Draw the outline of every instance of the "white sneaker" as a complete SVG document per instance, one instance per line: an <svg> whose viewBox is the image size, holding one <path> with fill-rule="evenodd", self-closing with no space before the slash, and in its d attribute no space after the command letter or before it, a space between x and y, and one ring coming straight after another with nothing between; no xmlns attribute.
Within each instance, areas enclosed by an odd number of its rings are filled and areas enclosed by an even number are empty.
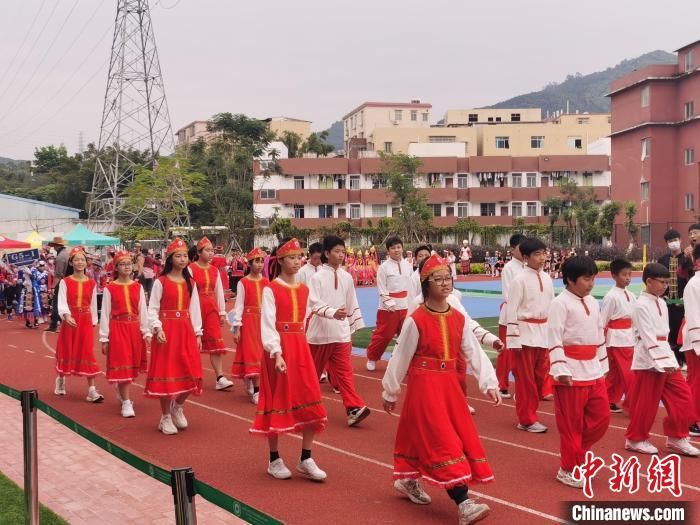
<svg viewBox="0 0 700 525"><path fill-rule="evenodd" d="M468 409L471 415L473 415L477 412L476 411L471 405L467 404Z"/></svg>
<svg viewBox="0 0 700 525"><path fill-rule="evenodd" d="M517 429L522 430L532 433L545 433L549 428L539 422L536 422L528 426L528 425L517 424Z"/></svg>
<svg viewBox="0 0 700 525"><path fill-rule="evenodd" d="M287 468L282 459L283 458L279 458L269 463L267 471L268 474L277 479L291 479L292 475L291 471Z"/></svg>
<svg viewBox="0 0 700 525"><path fill-rule="evenodd" d="M88 402L95 403L101 403L104 401L104 397L97 392L96 387L92 386L94 387L89 387L88 392L86 399Z"/></svg>
<svg viewBox="0 0 700 525"><path fill-rule="evenodd" d="M348 412L348 426L352 427L358 424L368 416L369 416L371 411L366 405L362 407L353 409Z"/></svg>
<svg viewBox="0 0 700 525"><path fill-rule="evenodd" d="M55 381L55 387L54 394L57 395L66 395L66 391L65 384L66 386L65 376L58 376Z"/></svg>
<svg viewBox="0 0 700 525"><path fill-rule="evenodd" d="M171 415L162 415L160 421L158 428L163 434L168 435L173 435L178 433L178 429L176 427L173 423Z"/></svg>
<svg viewBox="0 0 700 525"><path fill-rule="evenodd" d="M549 394L542 397L542 400L547 401L552 401L554 398L553 394Z"/></svg>
<svg viewBox="0 0 700 525"><path fill-rule="evenodd" d="M572 472L566 471L561 468L559 468L556 479L563 484L575 488L583 488L584 484L584 480L575 478Z"/></svg>
<svg viewBox="0 0 700 525"><path fill-rule="evenodd" d="M366 365L366 369L369 371L375 371L376 369L376 361L368 360L367 359Z"/></svg>
<svg viewBox="0 0 700 525"><path fill-rule="evenodd" d="M501 389L500 392L502 398L505 399L509 399L512 397L508 390L509 389Z"/></svg>
<svg viewBox="0 0 700 525"><path fill-rule="evenodd" d="M688 437L682 438L675 438L667 437L667 441L666 445L669 450L673 451L686 456L695 457L700 456L700 450L692 445Z"/></svg>
<svg viewBox="0 0 700 525"><path fill-rule="evenodd" d="M625 444L625 449L631 451L646 454L658 454L658 449L647 440L641 441L631 441L626 439Z"/></svg>
<svg viewBox="0 0 700 525"><path fill-rule="evenodd" d="M490 512L488 505L477 503L473 499L468 499L459 504L458 510L459 520L459 525L470 525L479 521L487 517Z"/></svg>
<svg viewBox="0 0 700 525"><path fill-rule="evenodd" d="M319 382L322 383L323 383L327 382L327 372L325 371L324 370L320 377Z"/></svg>
<svg viewBox="0 0 700 525"><path fill-rule="evenodd" d="M183 406L178 404L174 399L171 403L170 412L171 417L174 424L179 430L185 429L189 426L183 410Z"/></svg>
<svg viewBox="0 0 700 525"><path fill-rule="evenodd" d="M250 394L249 393L249 398L252 404L257 405L259 401L259 392L254 392Z"/></svg>
<svg viewBox="0 0 700 525"><path fill-rule="evenodd" d="M299 473L306 477L315 481L323 481L327 478L327 474L317 466L313 458L310 458L305 460L298 463L296 468Z"/></svg>
<svg viewBox="0 0 700 525"><path fill-rule="evenodd" d="M233 382L224 376L223 376L216 381L216 390L226 390L232 387L233 386Z"/></svg>
<svg viewBox="0 0 700 525"><path fill-rule="evenodd" d="M426 505L431 503L431 498L423 489L419 481L415 479L402 479L394 481L394 489L408 497L413 503L421 505Z"/></svg>
<svg viewBox="0 0 700 525"><path fill-rule="evenodd" d="M247 392L250 396L251 395L254 393L254 383L252 379L246 379L246 386Z"/></svg>
<svg viewBox="0 0 700 525"><path fill-rule="evenodd" d="M126 418L130 418L135 417L135 412L133 406L133 402L129 400L126 400L122 401L121 409L121 413L122 417Z"/></svg>

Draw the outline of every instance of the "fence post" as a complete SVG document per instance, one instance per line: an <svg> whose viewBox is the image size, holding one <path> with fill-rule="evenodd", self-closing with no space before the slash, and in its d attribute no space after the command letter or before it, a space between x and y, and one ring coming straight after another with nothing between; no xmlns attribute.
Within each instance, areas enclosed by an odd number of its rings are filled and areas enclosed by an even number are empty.
<svg viewBox="0 0 700 525"><path fill-rule="evenodd" d="M21 392L20 398L23 416L23 440L24 474L25 520L25 525L39 525L38 479L37 429L37 418L35 401L37 398L37 390L26 390Z"/></svg>
<svg viewBox="0 0 700 525"><path fill-rule="evenodd" d="M193 470L189 467L174 469L171 472L171 482L172 492L174 499L176 525L197 525L195 502L194 498L195 494L194 489L194 475Z"/></svg>

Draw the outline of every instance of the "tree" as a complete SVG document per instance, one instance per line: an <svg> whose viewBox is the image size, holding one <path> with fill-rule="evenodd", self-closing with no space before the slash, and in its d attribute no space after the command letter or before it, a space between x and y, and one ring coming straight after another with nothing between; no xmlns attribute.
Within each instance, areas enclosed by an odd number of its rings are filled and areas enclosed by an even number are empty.
<svg viewBox="0 0 700 525"><path fill-rule="evenodd" d="M609 239L612 238L613 227L615 219L622 209L621 202L613 201L602 204L598 221L598 231L602 237Z"/></svg>
<svg viewBox="0 0 700 525"><path fill-rule="evenodd" d="M320 157L326 156L334 151L334 147L326 142L328 135L328 131L324 131L317 133L311 133L302 146L301 153L313 153Z"/></svg>
<svg viewBox="0 0 700 525"><path fill-rule="evenodd" d="M303 139L300 134L290 131L286 130L282 133L281 140L284 143L288 150L288 154L289 158L294 158L298 156L302 147Z"/></svg>
<svg viewBox="0 0 700 525"><path fill-rule="evenodd" d="M472 245L473 241L474 235L480 233L482 229L478 222L470 218L460 218L452 229L457 238L457 243L461 239L467 239Z"/></svg>
<svg viewBox="0 0 700 525"><path fill-rule="evenodd" d="M636 213L636 205L633 201L629 201L624 204L625 221L624 225L627 233L629 237L629 241L628 252L629 252L635 247L636 241L636 236L638 231L638 227L635 223L634 220Z"/></svg>
<svg viewBox="0 0 700 525"><path fill-rule="evenodd" d="M546 209L549 226L550 244L554 245L554 228L562 213L564 205L563 200L559 197L552 196L545 199L542 203Z"/></svg>

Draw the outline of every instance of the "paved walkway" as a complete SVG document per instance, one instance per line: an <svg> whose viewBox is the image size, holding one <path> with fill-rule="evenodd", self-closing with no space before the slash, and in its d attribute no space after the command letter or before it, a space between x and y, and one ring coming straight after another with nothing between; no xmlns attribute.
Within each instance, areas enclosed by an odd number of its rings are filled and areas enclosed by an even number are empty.
<svg viewBox="0 0 700 525"><path fill-rule="evenodd" d="M61 516L72 525L114 525L133 524L170 525L175 523L172 494L170 487L136 470L69 430L41 412L38 413L39 483L39 501ZM3 423L0 435L0 471L22 487L23 483L22 419L20 402L0 393L0 419ZM202 499L197 497L196 504L198 523L216 525L245 523L232 515Z"/></svg>

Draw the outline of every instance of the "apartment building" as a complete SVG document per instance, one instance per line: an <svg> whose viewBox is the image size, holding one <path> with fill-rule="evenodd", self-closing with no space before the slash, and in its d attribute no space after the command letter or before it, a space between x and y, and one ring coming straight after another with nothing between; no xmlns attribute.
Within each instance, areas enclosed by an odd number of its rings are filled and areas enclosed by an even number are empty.
<svg viewBox="0 0 700 525"><path fill-rule="evenodd" d="M221 132L210 132L207 128L209 121L203 120L196 120L181 128L176 133L177 147L187 146L202 138L205 142L209 142L219 136ZM284 131L290 131L299 134L303 141L307 139L311 132L311 121L302 120L288 117L281 116L279 117L271 117L264 119L271 131L275 132L276 136L282 138Z"/></svg>
<svg viewBox="0 0 700 525"><path fill-rule="evenodd" d="M311 126L312 122L300 119L291 118L289 117L281 116L279 117L272 117L264 119L268 124L270 130L274 132L278 138L282 138L285 131L296 133L305 141L311 133Z"/></svg>
<svg viewBox="0 0 700 525"><path fill-rule="evenodd" d="M632 200L638 204L637 221L642 225L640 242L657 247L663 246L663 233L672 226L684 233L689 225L697 221L700 198L700 39L677 50L677 64L652 65L633 72L612 82L610 88L612 119L611 147L612 153L612 166L615 176L612 192L613 198L621 201ZM627 241L626 236L620 235L616 242L624 245Z"/></svg>
<svg viewBox="0 0 700 525"><path fill-rule="evenodd" d="M479 108L473 108L471 109L450 109L445 113L442 124L448 127L491 123L510 122L538 122L542 121L542 112L540 108L499 109Z"/></svg>
<svg viewBox="0 0 700 525"><path fill-rule="evenodd" d="M206 142L211 141L221 133L216 132L211 132L207 130L208 121L204 120L196 120L181 128L176 133L177 147L187 146L194 143L201 138Z"/></svg>

